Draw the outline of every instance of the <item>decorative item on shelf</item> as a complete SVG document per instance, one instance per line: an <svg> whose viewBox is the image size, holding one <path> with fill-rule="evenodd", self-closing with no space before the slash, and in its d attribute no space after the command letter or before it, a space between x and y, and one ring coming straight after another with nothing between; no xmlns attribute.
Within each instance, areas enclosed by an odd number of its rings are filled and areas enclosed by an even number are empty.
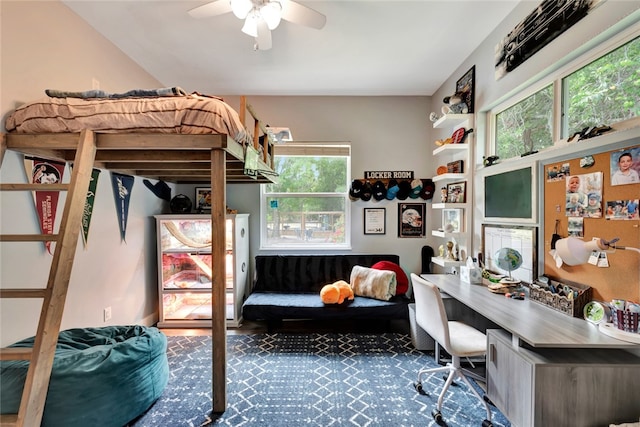
<svg viewBox="0 0 640 427"><path fill-rule="evenodd" d="M450 241L449 240L446 244L446 258L447 260L456 261L457 259L455 252L455 246L454 242Z"/></svg>
<svg viewBox="0 0 640 427"><path fill-rule="evenodd" d="M458 160L456 161L448 162L447 165L447 173L464 173L464 164L463 160Z"/></svg>
<svg viewBox="0 0 640 427"><path fill-rule="evenodd" d="M445 104L441 109L442 114L467 114L469 111L468 105L463 100L466 96L464 92L457 92L452 95L443 98L443 103Z"/></svg>
<svg viewBox="0 0 640 427"><path fill-rule="evenodd" d="M440 117L437 113L433 112L431 112L429 116L429 120L432 122L436 122Z"/></svg>
<svg viewBox="0 0 640 427"><path fill-rule="evenodd" d="M447 185L447 198L449 203L466 203L466 181L461 182L451 183Z"/></svg>
<svg viewBox="0 0 640 427"><path fill-rule="evenodd" d="M483 156L483 165L486 167L496 164L499 159L499 156L495 155L491 155L493 156L486 156L488 157Z"/></svg>
<svg viewBox="0 0 640 427"><path fill-rule="evenodd" d="M567 139L567 142L571 142L577 137L578 137L577 141L583 140L602 135L602 134L612 130L611 126L605 125L597 127L592 126L583 128L581 131L575 132L572 136Z"/></svg>
<svg viewBox="0 0 640 427"><path fill-rule="evenodd" d="M187 213L191 212L192 206L192 202L187 196L183 194L179 194L172 198L170 202L170 209L172 213Z"/></svg>
<svg viewBox="0 0 640 427"><path fill-rule="evenodd" d="M523 262L522 255L517 250L506 247L498 250L494 256L495 261L497 266L502 269L508 271L509 277L501 279L500 283L513 284L520 283L520 280L516 279L512 276L512 271L520 268Z"/></svg>
<svg viewBox="0 0 640 427"><path fill-rule="evenodd" d="M447 173L448 169L448 167L443 165L439 166L438 167L436 170L436 174L438 175L441 175Z"/></svg>
<svg viewBox="0 0 640 427"><path fill-rule="evenodd" d="M442 187L441 190L441 201L442 203L446 203L448 200L448 198L447 187Z"/></svg>
<svg viewBox="0 0 640 427"><path fill-rule="evenodd" d="M466 129L462 127L454 130L451 136L445 139L435 141L435 145L439 146L443 146L449 144L461 144L465 142L467 135L473 132L473 129Z"/></svg>
<svg viewBox="0 0 640 427"><path fill-rule="evenodd" d="M454 144L460 144L465 143L466 138L469 134L473 132L473 129L457 128L453 133L451 137L453 145Z"/></svg>
<svg viewBox="0 0 640 427"><path fill-rule="evenodd" d="M442 209L442 218L443 230L448 233L458 233L463 231L463 209Z"/></svg>
<svg viewBox="0 0 640 427"><path fill-rule="evenodd" d="M196 212L201 213L206 212L210 212L211 210L212 196L212 192L211 187L196 187L195 190Z"/></svg>

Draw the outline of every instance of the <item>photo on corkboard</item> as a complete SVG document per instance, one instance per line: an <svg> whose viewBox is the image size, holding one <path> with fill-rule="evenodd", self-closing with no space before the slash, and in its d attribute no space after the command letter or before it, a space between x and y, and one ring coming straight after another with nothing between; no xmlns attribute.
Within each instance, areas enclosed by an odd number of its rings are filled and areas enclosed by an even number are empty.
<svg viewBox="0 0 640 427"><path fill-rule="evenodd" d="M612 151L610 159L611 179L611 185L613 186L629 184L636 184L640 183L640 146L613 152Z"/></svg>

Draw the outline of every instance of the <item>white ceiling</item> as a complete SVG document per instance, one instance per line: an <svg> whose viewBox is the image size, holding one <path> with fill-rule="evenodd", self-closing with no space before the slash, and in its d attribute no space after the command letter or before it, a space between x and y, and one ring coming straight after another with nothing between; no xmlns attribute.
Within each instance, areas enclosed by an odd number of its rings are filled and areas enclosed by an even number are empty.
<svg viewBox="0 0 640 427"><path fill-rule="evenodd" d="M266 51L253 51L254 39L240 31L243 23L231 13L197 20L186 13L190 9L205 4L206 0L162 1L116 1L74 0L63 2L151 74L166 86L179 86L188 91L229 95L426 95L432 95L504 18L514 9L519 0L424 0L402 1L358 0L302 0L298 1L326 15L327 24L321 31L283 21L272 33L273 49Z"/></svg>

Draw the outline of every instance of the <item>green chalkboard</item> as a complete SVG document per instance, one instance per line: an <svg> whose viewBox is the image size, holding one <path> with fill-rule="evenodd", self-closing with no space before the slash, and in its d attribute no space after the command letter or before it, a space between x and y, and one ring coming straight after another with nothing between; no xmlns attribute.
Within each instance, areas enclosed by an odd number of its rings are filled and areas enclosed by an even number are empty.
<svg viewBox="0 0 640 427"><path fill-rule="evenodd" d="M533 219L533 199L532 176L532 167L524 168L500 173L492 175L485 176L484 181L484 198L485 218L489 219L494 218Z"/></svg>

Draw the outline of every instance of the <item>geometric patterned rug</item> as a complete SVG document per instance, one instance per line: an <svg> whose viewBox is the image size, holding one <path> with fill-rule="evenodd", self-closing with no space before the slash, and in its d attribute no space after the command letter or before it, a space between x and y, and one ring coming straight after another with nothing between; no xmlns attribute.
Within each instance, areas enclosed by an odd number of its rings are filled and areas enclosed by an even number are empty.
<svg viewBox="0 0 640 427"><path fill-rule="evenodd" d="M149 410L129 425L137 427L218 426L249 427L352 426L357 427L436 426L431 414L444 381L439 374L423 378L423 389L431 392L429 396L420 395L413 387L419 368L436 365L432 355L414 349L409 335L398 333L367 334L349 333L308 333L294 334L277 333L273 334L228 335L227 410L222 414L212 414L211 381L211 336L168 336L168 351L170 380L163 394ZM484 407L462 383L448 391L442 410L443 417L449 426L479 426L486 417ZM496 408L491 407L494 426L510 426L509 422Z"/></svg>

